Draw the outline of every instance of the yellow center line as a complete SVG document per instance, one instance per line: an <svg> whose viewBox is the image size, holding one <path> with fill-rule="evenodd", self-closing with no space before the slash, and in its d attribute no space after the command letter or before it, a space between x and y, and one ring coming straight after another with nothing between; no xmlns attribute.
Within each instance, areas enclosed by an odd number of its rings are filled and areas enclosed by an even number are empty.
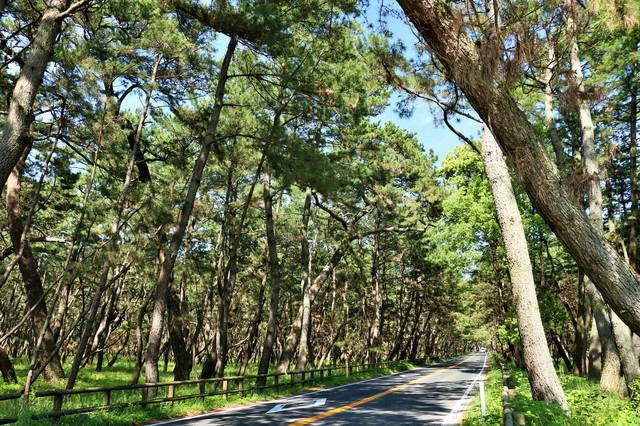
<svg viewBox="0 0 640 426"><path fill-rule="evenodd" d="M410 386L424 381L429 378L441 373L447 370L458 366L464 363L474 356L472 355L457 363L416 379L374 395L368 397L330 410L311 417L305 418L289 424L289 426L299 426L306 425L315 421L321 420L367 403Z"/></svg>

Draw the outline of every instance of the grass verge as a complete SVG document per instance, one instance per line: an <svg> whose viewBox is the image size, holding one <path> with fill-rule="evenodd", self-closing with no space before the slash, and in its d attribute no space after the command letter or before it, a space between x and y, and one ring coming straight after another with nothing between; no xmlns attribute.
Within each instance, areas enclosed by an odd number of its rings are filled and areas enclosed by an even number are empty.
<svg viewBox="0 0 640 426"><path fill-rule="evenodd" d="M261 393L248 390L246 396L232 395L226 400L219 396L207 397L203 400L193 399L175 403L173 406L167 403L150 405L144 408L136 406L121 409L103 410L90 413L65 416L58 419L44 419L37 421L31 420L31 415L51 410L51 398L33 399L28 409L22 407L21 400L11 401L0 401L0 417L18 417L18 425L49 425L54 426L87 424L96 425L129 425L144 424L157 420L177 418L209 412L225 408L288 396L305 391L340 385L414 368L413 364L406 362L393 363L389 368L369 372L353 373L348 377L336 376L310 386L296 385L292 386L284 385L277 389L268 389ZM131 378L124 366L117 366L111 372L107 371L100 374L88 370L81 386L77 387L114 386ZM69 405L82 406L99 405L98 401L89 400L89 398L100 398L100 394L84 395L77 396L78 400ZM14 392L14 386L1 386L0 393ZM60 388L60 384L47 384L37 390ZM139 393L130 395L131 401L139 400ZM164 380L172 380L169 375ZM126 395L122 401L128 400Z"/></svg>
<svg viewBox="0 0 640 426"><path fill-rule="evenodd" d="M583 426L587 425L610 426L625 426L640 425L640 408L635 399L629 399L600 389L599 384L580 377L560 373L559 377L567 398L571 415L567 417L557 405L532 400L530 389L526 373L510 365L510 375L514 381L518 393L511 403L514 410L524 413L527 425L536 426ZM502 376L498 366L493 364L488 374L485 387L487 406L487 413L484 424L489 425L502 425L502 406L501 402ZM479 397L476 396L463 422L463 426L483 425Z"/></svg>

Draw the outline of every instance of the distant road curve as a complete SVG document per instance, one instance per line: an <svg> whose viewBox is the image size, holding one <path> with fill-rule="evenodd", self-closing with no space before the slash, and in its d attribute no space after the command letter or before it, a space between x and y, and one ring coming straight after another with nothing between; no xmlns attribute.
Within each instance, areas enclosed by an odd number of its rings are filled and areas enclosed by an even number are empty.
<svg viewBox="0 0 640 426"><path fill-rule="evenodd" d="M477 353L436 364L391 375L275 400L253 404L177 420L155 423L156 426L199 425L290 425L294 426L311 425L383 425L387 426L406 425L454 425L459 423L471 400L474 388L479 380L483 380L487 364L487 353Z"/></svg>

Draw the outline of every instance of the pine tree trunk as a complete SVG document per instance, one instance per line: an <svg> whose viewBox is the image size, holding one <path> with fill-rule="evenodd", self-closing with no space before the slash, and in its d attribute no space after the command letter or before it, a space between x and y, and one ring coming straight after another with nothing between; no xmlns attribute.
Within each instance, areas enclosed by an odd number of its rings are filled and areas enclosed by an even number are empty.
<svg viewBox="0 0 640 426"><path fill-rule="evenodd" d="M18 162L23 152L29 145L29 139L27 135L31 124L34 119L33 112L33 105L39 88L42 83L47 66L54 52L56 39L60 33L63 14L70 2L69 0L52 0L41 16L39 22L37 30L28 50L24 63L9 99L9 106L0 141L0 188L4 186L11 172Z"/></svg>
<svg viewBox="0 0 640 426"><path fill-rule="evenodd" d="M588 380L596 381L600 381L602 374L602 347L598 333L596 317L592 314L591 319L591 324L589 330L588 366L587 373Z"/></svg>
<svg viewBox="0 0 640 426"><path fill-rule="evenodd" d="M192 359L190 350L187 346L188 337L184 332L185 323L182 314L181 302L175 293L171 290L167 301L167 305L169 328L169 340L174 357L175 364L174 369L174 381L189 380L192 367Z"/></svg>
<svg viewBox="0 0 640 426"><path fill-rule="evenodd" d="M184 237L201 181L202 175L210 153L217 140L217 129L223 105L223 100L230 64L238 42L238 35L232 35L229 42L218 77L218 84L214 98L215 103L205 135L205 139L194 167L187 194L180 213L178 224L171 240L170 246L160 270L154 300L154 307L152 315L145 359L145 368L146 382L153 383L158 382L158 363L166 310L166 304L167 294L176 259ZM148 397L155 397L157 390L152 388L149 392Z"/></svg>
<svg viewBox="0 0 640 426"><path fill-rule="evenodd" d="M144 299L144 303L140 306L138 314L136 318L136 337L135 356L135 360L134 375L133 373L131 384L138 384L142 366L143 364L143 349L144 345L143 324L144 318L146 315L149 298L145 295Z"/></svg>
<svg viewBox="0 0 640 426"><path fill-rule="evenodd" d="M548 154L540 136L506 88L498 84L483 71L482 59L477 47L459 27L453 12L447 4L440 0L397 0L404 11L437 59L442 63L449 78L457 83L471 105L490 129L514 170L517 178L528 194L536 210L555 233L579 265L591 279L610 305L620 317L635 333L640 333L640 277L592 225L581 208L573 201L568 188Z"/></svg>
<svg viewBox="0 0 640 426"><path fill-rule="evenodd" d="M372 293L371 301L373 304L373 319L370 326L369 335L370 346L368 349L368 362L373 363L379 361L379 352L381 344L381 286L381 280L379 268L380 261L379 243L379 235L375 235L373 239L371 275L372 285ZM379 222L376 222L376 226L379 226Z"/></svg>
<svg viewBox="0 0 640 426"><path fill-rule="evenodd" d="M311 313L311 302L309 292L311 284L310 279L310 272L311 264L308 237L308 226L311 209L311 199L312 195L311 188L307 186L305 197L305 201L303 209L301 239L301 265L302 277L301 281L302 297L302 310L303 312L300 333L298 356L295 368L296 371L303 371L307 363L309 351L309 337Z"/></svg>
<svg viewBox="0 0 640 426"><path fill-rule="evenodd" d="M14 367L12 362L7 352L0 346L0 372L2 376L5 383L12 384L17 383L17 379Z"/></svg>
<svg viewBox="0 0 640 426"><path fill-rule="evenodd" d="M603 200L601 187L600 170L595 147L594 127L585 91L577 41L577 31L570 9L567 15L567 24L569 35L570 61L571 69L570 82L576 92L579 117L581 127L582 145L582 164L583 172L587 180L587 196L589 208L588 216L594 228L603 235ZM612 334L616 344L622 368L628 383L640 375L640 366L633 350L630 339L631 333L629 329L619 318L616 314L612 313L611 318ZM607 337L600 336L603 346L610 344L604 342L603 338L609 338L607 332ZM609 314L609 309L605 306L605 312L598 315ZM572 4L567 1L568 8L573 8ZM602 380L606 380L604 367ZM596 290L594 286L590 291L595 294ZM600 303L595 305L600 309ZM599 294L594 296L599 298Z"/></svg>
<svg viewBox="0 0 640 426"><path fill-rule="evenodd" d="M594 318L598 333L598 337L602 355L602 366L600 380L600 384L603 389L614 392L618 392L620 385L620 357L613 337L612 328L609 315L600 294L591 281L587 279L585 283L586 290L590 297Z"/></svg>
<svg viewBox="0 0 640 426"><path fill-rule="evenodd" d="M272 203L272 196L270 188L270 182L271 178L269 174L265 174L263 193L265 211L266 233L269 257L269 267L271 282L271 292L269 316L266 335L263 345L263 349L258 368L258 375L263 375L268 373L270 361L272 356L278 317L278 312L280 289L280 266L278 257ZM258 388L265 386L266 382L266 377L260 377L255 381Z"/></svg>
<svg viewBox="0 0 640 426"><path fill-rule="evenodd" d="M638 102L637 97L638 89L636 85L631 85L630 90L631 97L629 107L630 111L629 120L629 157L630 165L629 176L631 209L631 213L628 219L629 225L628 252L630 263L637 271L638 267L638 251L637 247L638 229L638 215L640 214L638 197L637 176L637 116Z"/></svg>
<svg viewBox="0 0 640 426"><path fill-rule="evenodd" d="M44 371L44 378L50 380L58 380L64 378L64 373L59 355L56 349L56 342L47 319L48 313L43 286L38 270L36 261L31 250L30 245L24 233L24 227L20 202L20 177L24 166L24 162L30 149L27 147L6 182L6 203L9 232L14 252L18 257L18 263L23 282L27 300L27 311L34 308L31 318L34 336L43 335L40 357L42 364L51 357L51 360Z"/></svg>
<svg viewBox="0 0 640 426"><path fill-rule="evenodd" d="M524 356L533 398L547 402L559 404L564 411L568 411L568 404L553 365L540 315L531 265L524 229L511 184L510 177L499 147L485 126L483 134L482 156L495 205L507 256L512 286L514 305L516 311Z"/></svg>
<svg viewBox="0 0 640 426"><path fill-rule="evenodd" d="M575 346L573 356L573 362L572 371L575 376L585 376L587 373L587 351L589 339L589 328L592 316L588 297L585 291L584 277L581 273L578 283L578 309L576 321Z"/></svg>

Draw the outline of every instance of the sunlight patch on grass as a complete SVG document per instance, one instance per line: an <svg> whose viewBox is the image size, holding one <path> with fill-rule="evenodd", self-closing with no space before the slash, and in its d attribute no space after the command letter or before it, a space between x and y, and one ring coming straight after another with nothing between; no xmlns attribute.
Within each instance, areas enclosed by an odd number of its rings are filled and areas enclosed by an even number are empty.
<svg viewBox="0 0 640 426"><path fill-rule="evenodd" d="M601 390L598 384L570 374L560 374L560 380L568 401L571 417L566 417L558 405L532 400L531 393L526 373L512 366L509 373L514 382L518 392L515 398L511 400L512 409L524 413L527 425L536 426L582 426L586 425L607 426L627 426L640 425L640 410L634 402L617 394ZM485 419L485 425L502 425L502 406L501 402L502 382L502 375L499 368L494 365L489 372L485 388L487 404L487 415ZM482 425L479 399L477 395L463 422L464 426Z"/></svg>
<svg viewBox="0 0 640 426"><path fill-rule="evenodd" d="M227 407L240 405L292 395L300 392L343 384L414 368L413 364L407 362L395 363L392 368L357 373L352 372L350 377L334 376L324 381L291 386L287 384L288 375L281 379L282 386L278 389L267 389L260 393L249 388L244 397L239 394L231 394L226 401L220 396L213 396L202 398L195 398L178 402L173 405L166 403L150 404L143 408L138 406L65 416L58 419L42 419L36 423L30 418L34 414L52 411L53 398L31 398L28 410L23 408L21 399L10 401L0 401L1 417L19 417L19 424L30 425L49 425L53 426L86 424L97 425L128 425L145 423L155 420L176 418L209 412ZM123 359L111 367L105 367L100 373L90 366L80 371L76 389L92 387L108 387L130 384L134 368ZM102 393L74 395L64 400L63 410L102 405ZM110 403L114 404L140 401L142 391L138 390L112 392ZM64 383L49 383L37 381L32 392L64 388ZM17 385L0 385L0 394L18 391L22 387L21 383ZM171 363L165 372L160 372L160 382L173 380ZM198 394L196 385L190 389L182 388L176 390L177 395ZM235 376L240 366L231 364L225 371L226 375ZM16 369L21 378L26 376L27 365L17 364ZM247 376L254 373L258 366L250 366L247 370ZM159 388L159 396L164 396L168 388ZM333 374L344 374L343 370L338 370Z"/></svg>

